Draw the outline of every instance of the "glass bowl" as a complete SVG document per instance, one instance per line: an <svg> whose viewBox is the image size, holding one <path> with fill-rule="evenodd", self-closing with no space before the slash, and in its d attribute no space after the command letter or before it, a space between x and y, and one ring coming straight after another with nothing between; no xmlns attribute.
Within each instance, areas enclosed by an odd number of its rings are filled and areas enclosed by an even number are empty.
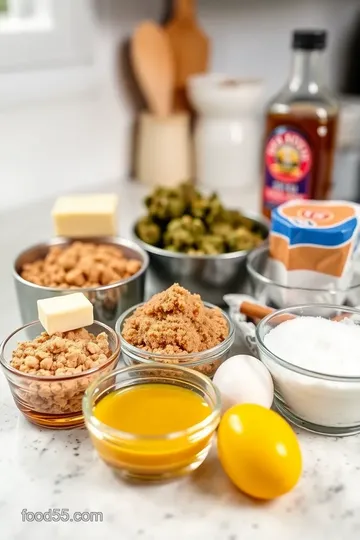
<svg viewBox="0 0 360 540"><path fill-rule="evenodd" d="M114 330L102 323L96 321L90 326L85 328L96 336L103 331L107 334L110 347L113 353L109 359L103 364L78 374L59 376L38 376L21 372L10 365L13 350L15 350L19 342L29 341L40 335L44 330L39 321L35 321L16 330L5 339L0 348L0 360L16 405L29 421L39 426L54 429L66 429L83 425L84 421L82 410L82 398L86 389L99 375L108 373L115 368L119 358L120 350L120 340Z"/></svg>
<svg viewBox="0 0 360 540"><path fill-rule="evenodd" d="M359 261L355 261L355 271L351 283L347 288L341 289L323 289L286 286L273 280L271 274L271 270L268 265L269 257L269 246L262 246L249 253L247 260L247 269L253 296L261 303L277 309L303 304L329 304L344 305L352 307L360 305L360 274Z"/></svg>
<svg viewBox="0 0 360 540"><path fill-rule="evenodd" d="M228 326L228 335L225 340L213 348L197 353L191 353L184 355L174 355L149 352L134 346L127 342L122 336L122 332L125 321L143 304L138 304L127 311L119 318L115 326L116 331L120 335L122 354L125 364L129 366L135 364L146 364L154 362L168 364L178 364L200 372L212 378L218 368L228 357L234 341L235 333L234 325L226 313L221 310L222 314L226 321ZM209 308L218 309L218 307L204 301L204 305Z"/></svg>
<svg viewBox="0 0 360 540"><path fill-rule="evenodd" d="M221 401L219 392L209 378L197 372L178 366L165 366L160 363L150 365L139 365L122 368L95 381L86 391L83 400L83 408L86 426L89 430L92 441L100 457L113 469L126 479L152 481L164 480L186 474L199 467L207 456L210 449L212 438L220 419ZM202 421L182 431L153 436L122 432L99 421L93 414L94 407L104 396L113 391L146 384L169 384L190 390L201 396L210 405L212 412ZM126 409L122 412L126 416Z"/></svg>
<svg viewBox="0 0 360 540"><path fill-rule="evenodd" d="M334 318L351 318L356 324L360 324L360 311L352 308L344 308L333 305L317 305L313 304L278 310L260 321L256 329L256 340L260 359L267 366L274 380L275 392L275 403L279 411L289 420L300 427L324 435L342 436L360 433L360 365L359 376L341 376L318 372L300 367L289 362L287 358L280 358L265 345L264 338L274 328L292 316Z"/></svg>

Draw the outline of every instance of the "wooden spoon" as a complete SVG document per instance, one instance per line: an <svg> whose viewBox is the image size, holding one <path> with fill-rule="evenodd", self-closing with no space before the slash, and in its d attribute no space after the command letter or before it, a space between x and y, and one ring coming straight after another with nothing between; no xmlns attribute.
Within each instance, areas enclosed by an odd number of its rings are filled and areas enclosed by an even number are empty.
<svg viewBox="0 0 360 540"><path fill-rule="evenodd" d="M193 75L206 72L209 64L210 45L208 37L197 24L195 13L195 0L174 0L174 15L171 21L165 25L165 29L170 40L175 59L175 91L174 100L176 109L181 110L189 108L189 106L186 95L186 86L188 78Z"/></svg>
<svg viewBox="0 0 360 540"><path fill-rule="evenodd" d="M171 114L172 108L174 81L174 60L173 55L168 37L165 31L158 25L151 21L145 21L137 27L132 38L131 47L131 59L133 66L134 72L147 102L150 111L154 114L161 117L165 117Z"/></svg>

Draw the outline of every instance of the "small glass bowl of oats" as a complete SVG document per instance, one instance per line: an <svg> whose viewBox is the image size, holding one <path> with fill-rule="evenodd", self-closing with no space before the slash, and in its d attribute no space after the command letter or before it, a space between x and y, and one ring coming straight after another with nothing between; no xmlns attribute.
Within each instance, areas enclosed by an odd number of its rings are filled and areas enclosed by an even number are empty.
<svg viewBox="0 0 360 540"><path fill-rule="evenodd" d="M196 370L212 378L220 365L228 358L234 341L235 333L234 326L226 313L216 306L202 301L199 295L191 293L179 285L175 284L166 290L153 296L150 300L131 308L120 317L116 324L116 330L120 336L122 356L126 365L158 363L178 365Z"/></svg>
<svg viewBox="0 0 360 540"><path fill-rule="evenodd" d="M16 330L3 341L0 347L0 362L10 387L14 401L18 408L30 422L42 427L54 429L66 429L80 426L84 424L82 409L82 399L86 389L98 376L110 373L117 365L120 353L120 340L115 331L106 325L96 321L88 327L49 336L38 320Z"/></svg>

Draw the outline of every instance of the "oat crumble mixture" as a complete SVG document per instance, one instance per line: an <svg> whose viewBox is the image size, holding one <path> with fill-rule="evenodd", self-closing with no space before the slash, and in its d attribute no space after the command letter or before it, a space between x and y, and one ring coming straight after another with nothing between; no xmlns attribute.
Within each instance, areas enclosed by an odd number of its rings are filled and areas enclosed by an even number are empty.
<svg viewBox="0 0 360 540"><path fill-rule="evenodd" d="M87 371L106 363L112 354L107 334L103 332L96 336L83 328L71 331L49 335L45 332L31 341L20 342L12 354L11 366L20 372L40 377L54 377L54 382L40 380L24 382L17 392L19 397L29 406L35 410L53 414L60 414L81 411L83 393L96 375L85 376ZM56 377L79 374L84 373L83 378L58 381Z"/></svg>
<svg viewBox="0 0 360 540"><path fill-rule="evenodd" d="M209 349L224 341L228 335L228 325L220 309L205 307L199 295L191 293L179 285L175 284L167 290L153 296L150 300L140 307L125 321L122 333L123 338L131 345L150 352L161 353L168 355L185 355L191 353L201 352ZM177 361L175 360L171 363L181 363L181 358Z"/></svg>
<svg viewBox="0 0 360 540"><path fill-rule="evenodd" d="M57 333L50 336L45 332L31 341L23 342L19 343L12 355L11 366L24 373L33 374L40 376L61 376L79 373L100 365L105 362L112 354L109 346L107 333L103 332L96 336L83 328L62 333Z"/></svg>
<svg viewBox="0 0 360 540"><path fill-rule="evenodd" d="M33 262L24 264L20 274L23 279L41 286L60 288L92 288L112 284L132 276L140 270L142 264L139 260L126 258L120 247L106 244L96 244L88 242L75 241L68 247L52 246L44 259L40 259Z"/></svg>

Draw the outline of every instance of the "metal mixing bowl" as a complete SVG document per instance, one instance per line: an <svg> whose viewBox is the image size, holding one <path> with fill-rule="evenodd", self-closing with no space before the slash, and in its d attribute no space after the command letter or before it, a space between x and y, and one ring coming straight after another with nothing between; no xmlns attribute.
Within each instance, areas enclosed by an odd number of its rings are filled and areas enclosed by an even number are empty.
<svg viewBox="0 0 360 540"><path fill-rule="evenodd" d="M227 294L246 292L247 282L247 276L246 261L249 251L239 251L217 255L201 255L194 256L186 254L173 252L153 246L144 242L137 236L135 223L133 230L134 240L149 254L150 262L148 277L150 284L151 293L159 292L167 288L176 282L192 292L200 294L202 300L217 305L224 305L223 295ZM269 232L269 224L265 218L256 214L242 213L245 217L251 219L258 227L265 239Z"/></svg>
<svg viewBox="0 0 360 540"><path fill-rule="evenodd" d="M66 246L72 244L74 240L58 238L28 248L19 254L14 263L13 273L18 301L22 320L24 324L38 319L37 300L81 291L92 303L94 307L94 319L95 319L114 328L117 320L121 314L132 306L142 302L144 298L145 277L149 262L149 258L146 252L134 242L117 237L104 237L100 238L81 240L100 244L107 244L118 246L123 252L126 257L136 259L142 262L142 267L135 275L116 283L95 288L62 289L37 285L22 278L20 273L24 264L45 258L51 246Z"/></svg>

